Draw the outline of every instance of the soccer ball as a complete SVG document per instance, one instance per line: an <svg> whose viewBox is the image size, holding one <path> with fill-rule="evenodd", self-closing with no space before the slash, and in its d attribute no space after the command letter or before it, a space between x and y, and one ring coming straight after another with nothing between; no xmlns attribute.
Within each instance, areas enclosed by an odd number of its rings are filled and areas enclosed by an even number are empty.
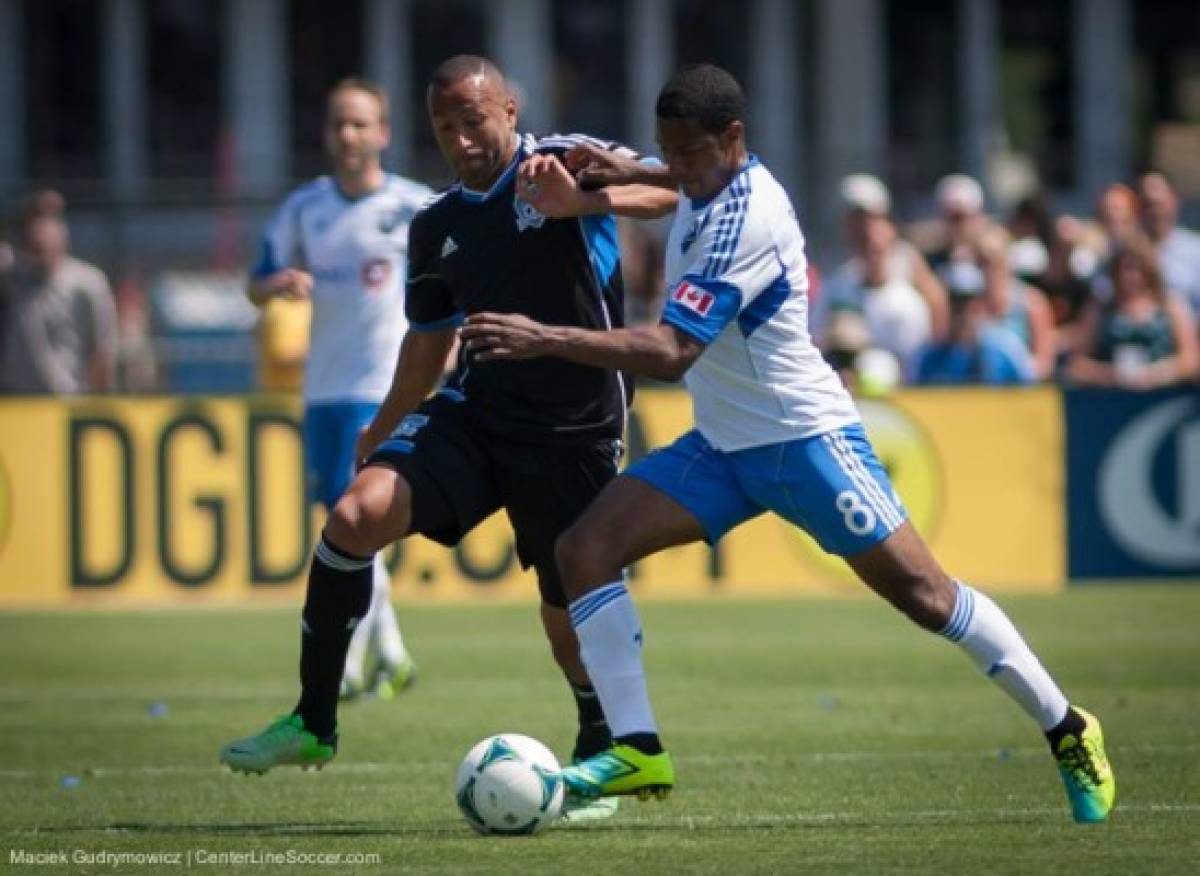
<svg viewBox="0 0 1200 876"><path fill-rule="evenodd" d="M479 833L499 835L530 835L541 831L559 816L565 793L558 762L552 752L538 740L519 734L505 733L486 738L471 748L458 768L456 779L456 801L466 821Z"/></svg>

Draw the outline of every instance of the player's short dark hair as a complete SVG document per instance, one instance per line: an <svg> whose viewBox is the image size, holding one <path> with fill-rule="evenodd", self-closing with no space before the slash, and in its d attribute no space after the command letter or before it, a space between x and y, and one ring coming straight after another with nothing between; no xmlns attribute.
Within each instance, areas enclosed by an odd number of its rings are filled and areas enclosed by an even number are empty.
<svg viewBox="0 0 1200 876"><path fill-rule="evenodd" d="M706 132L715 134L723 132L731 122L745 120L745 98L741 87L735 78L725 70L712 64L688 64L678 70L661 89L656 104L656 115L661 119L695 119Z"/></svg>
<svg viewBox="0 0 1200 876"><path fill-rule="evenodd" d="M386 92L382 86L370 80L360 77L345 77L338 81L328 93L328 100L332 101L334 96L344 91L358 91L368 94L376 100L380 108L380 120L386 124L389 120L389 101Z"/></svg>
<svg viewBox="0 0 1200 876"><path fill-rule="evenodd" d="M495 81L506 89L504 76L496 64L486 57L468 54L460 54L443 61L434 71L429 82L429 89L438 89L447 88L468 77L482 75Z"/></svg>

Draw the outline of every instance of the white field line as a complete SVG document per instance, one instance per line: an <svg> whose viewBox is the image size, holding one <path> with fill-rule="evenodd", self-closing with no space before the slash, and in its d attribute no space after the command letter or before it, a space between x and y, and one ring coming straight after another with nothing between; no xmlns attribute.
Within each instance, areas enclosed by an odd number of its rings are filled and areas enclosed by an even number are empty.
<svg viewBox="0 0 1200 876"><path fill-rule="evenodd" d="M887 762L934 762L991 761L1009 758L1046 758L1045 747L1021 747L1006 749L990 749L985 752L905 752L901 751L817 752L799 753L773 758L761 755L733 756L700 754L677 757L677 761L685 765L709 766L714 765L759 766L769 763L777 765L801 764ZM225 767L214 765L178 764L130 766L90 766L82 768L85 778L212 774L224 771ZM328 767L334 773L367 774L453 772L454 764L449 761L398 761L383 762L339 762ZM1174 755L1200 752L1200 743L1188 744L1134 744L1109 747L1119 756L1123 754ZM62 775L65 770L60 769L0 769L0 780L21 780Z"/></svg>

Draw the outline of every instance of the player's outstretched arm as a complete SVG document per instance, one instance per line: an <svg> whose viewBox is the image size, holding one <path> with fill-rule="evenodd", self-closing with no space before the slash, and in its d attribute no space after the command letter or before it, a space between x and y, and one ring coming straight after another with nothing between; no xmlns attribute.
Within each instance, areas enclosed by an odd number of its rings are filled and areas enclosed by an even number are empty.
<svg viewBox="0 0 1200 876"><path fill-rule="evenodd" d="M440 378L449 352L455 341L456 331L453 326L432 331L408 331L403 339L391 387L370 425L361 433L356 443L356 461L362 461L381 443L389 437L405 416L411 413L432 391Z"/></svg>
<svg viewBox="0 0 1200 876"><path fill-rule="evenodd" d="M642 219L660 218L676 209L678 195L675 190L638 182L589 187L580 183L555 155L537 154L523 162L518 172L517 194L544 215L560 218L597 214L613 214Z"/></svg>
<svg viewBox="0 0 1200 876"><path fill-rule="evenodd" d="M551 356L595 367L620 370L668 381L678 381L705 349L703 342L667 324L609 330L589 330L575 327L544 325L519 314L480 313L469 317L461 330L463 340L479 361L498 360L517 360Z"/></svg>

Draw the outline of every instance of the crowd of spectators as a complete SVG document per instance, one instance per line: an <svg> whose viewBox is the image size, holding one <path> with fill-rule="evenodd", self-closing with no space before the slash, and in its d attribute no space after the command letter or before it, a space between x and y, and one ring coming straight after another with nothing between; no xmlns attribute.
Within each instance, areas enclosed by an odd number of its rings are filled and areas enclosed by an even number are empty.
<svg viewBox="0 0 1200 876"><path fill-rule="evenodd" d="M935 217L910 224L896 221L887 185L866 173L847 176L841 183L847 260L824 272L811 267L810 322L815 341L852 390L879 395L903 385L991 384L1015 385L1054 381L1064 384L1149 389L1200 380L1200 234L1179 225L1179 200L1167 177L1151 171L1130 185L1115 183L1099 194L1092 217L1055 214L1041 195L1025 197L1004 217L990 213L981 183L960 173L945 177L934 187ZM56 191L42 190L31 194L9 219L7 235L0 235L0 394L94 393L115 388L117 350L129 348L128 332L146 333L146 319L119 314L103 272L70 254L65 200ZM656 322L663 303L662 229L622 220L621 241L629 323ZM293 388L304 357L303 345L276 343L271 338L306 336L302 321L295 330L281 331L272 317L261 326L259 372L265 389Z"/></svg>
<svg viewBox="0 0 1200 876"><path fill-rule="evenodd" d="M866 394L887 392L899 385L991 384L1015 385L1054 381L1075 385L1151 389L1200 380L1200 235L1179 225L1179 199L1166 177L1153 171L1138 178L1135 188L1116 183L1100 194L1092 218L1053 214L1039 194L1021 200L1006 220L988 214L983 188L976 180L958 173L944 178L935 186L936 218L902 227L893 219L888 189L879 179L862 173L848 176L841 185L849 259L812 288L812 330L819 345L847 383Z"/></svg>

